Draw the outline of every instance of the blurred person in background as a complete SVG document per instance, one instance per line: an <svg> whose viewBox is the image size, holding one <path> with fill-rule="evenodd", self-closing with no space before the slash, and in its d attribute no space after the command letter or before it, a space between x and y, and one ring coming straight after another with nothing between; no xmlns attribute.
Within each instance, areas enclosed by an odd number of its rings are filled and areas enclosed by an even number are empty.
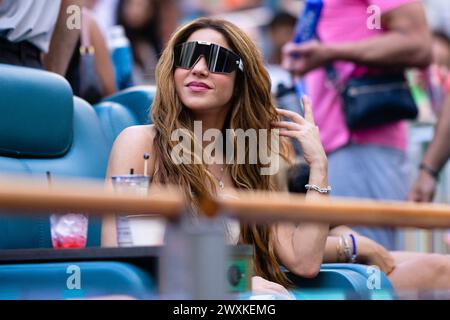
<svg viewBox="0 0 450 320"><path fill-rule="evenodd" d="M333 187L333 195L384 200L405 200L408 192L409 169L406 152L407 144L407 126L405 121L401 121L383 124L375 127L351 130L346 125L343 102L337 85L331 81L326 66L332 66L340 83L347 83L349 79L375 74L390 76L388 72L401 71L409 67L427 67L431 61L431 33L427 24L424 8L420 1L412 0L349 0L344 3L338 0L324 0L324 7L317 34L322 42L314 41L302 44L289 43L284 47L283 67L300 76L306 75L306 86L313 102L316 122L320 129L322 141L329 157L330 183ZM389 250L397 248L397 234L395 228L373 228L359 227L355 230L362 235L374 240ZM369 25L370 16L367 12L368 4L376 6L380 13L380 25ZM382 97L390 92L382 92L378 95Z"/></svg>
<svg viewBox="0 0 450 320"><path fill-rule="evenodd" d="M163 47L165 47L165 45L170 39L173 33L181 24L182 17L181 4L181 0L160 0L160 31L162 39Z"/></svg>
<svg viewBox="0 0 450 320"><path fill-rule="evenodd" d="M105 38L108 39L109 32L110 28L117 24L116 17L117 19L117 8L119 0L86 0L85 5L88 9L92 11L93 16L94 16L97 23Z"/></svg>
<svg viewBox="0 0 450 320"><path fill-rule="evenodd" d="M120 0L117 9L117 23L123 26L127 36L131 43L134 61L133 76L133 82L136 84L155 84L155 69L163 46L163 42L160 29L160 0Z"/></svg>
<svg viewBox="0 0 450 320"><path fill-rule="evenodd" d="M294 31L297 19L286 11L278 11L273 16L267 26L268 44L268 49L266 55L267 64L266 66L270 76L272 86L271 91L276 101L278 107L284 109L299 112L300 104L295 89L291 74L281 66L282 60L282 49L284 45L292 40L292 35ZM293 141L293 144L295 152L298 156L302 153L299 144Z"/></svg>
<svg viewBox="0 0 450 320"><path fill-rule="evenodd" d="M439 30L447 35L450 34L450 1L446 0L423 0L425 6L428 19L430 25L433 30Z"/></svg>
<svg viewBox="0 0 450 320"><path fill-rule="evenodd" d="M410 201L423 202L432 202L435 195L440 171L444 166L450 157L450 145L449 141L450 133L450 95L447 95L440 113L439 119L436 125L434 136L424 156L420 166L418 175L409 193L408 198Z"/></svg>
<svg viewBox="0 0 450 320"><path fill-rule="evenodd" d="M442 31L435 31L433 34L433 63L430 67L428 74L430 95L435 113L439 113L440 108L442 107L445 96L450 93L450 31L446 33Z"/></svg>
<svg viewBox="0 0 450 320"><path fill-rule="evenodd" d="M214 15L221 14L229 12L243 10L251 8L260 7L264 1L260 0L218 0L214 1L208 0L178 0L182 2L184 7L192 6L195 7L196 11L205 13L207 15Z"/></svg>
<svg viewBox="0 0 450 320"><path fill-rule="evenodd" d="M69 6L74 5L81 7L83 0L43 0L39 1L27 0L0 0L0 63L9 64L41 69L44 68L50 71L63 75L66 73L70 58L79 37L79 29L70 30L67 26L68 15L66 11ZM41 57L45 54L44 59Z"/></svg>
<svg viewBox="0 0 450 320"><path fill-rule="evenodd" d="M80 35L75 49L72 54L68 69L65 75L72 87L74 94L93 104L97 103L104 97L114 94L117 90L115 80L114 70L110 54L105 39L95 18L87 7L83 7L82 12L82 22Z"/></svg>
<svg viewBox="0 0 450 320"><path fill-rule="evenodd" d="M443 33L438 32L433 35L433 61L434 67L430 70L434 75L433 79L437 82L433 84L441 92L444 98L437 111L438 115L438 120L435 130L435 134L426 152L420 165L418 175L409 193L408 198L411 201L424 202L429 202L433 201L437 186L439 174L442 169L450 157L450 145L449 141L450 133L450 39Z"/></svg>
<svg viewBox="0 0 450 320"><path fill-rule="evenodd" d="M210 15L208 9L204 6L204 1L200 0L179 0L179 6L181 17L181 21L180 21L182 24L200 17L206 16Z"/></svg>
<svg viewBox="0 0 450 320"><path fill-rule="evenodd" d="M445 96L450 90L450 41L447 34L440 30L433 31L432 48L432 63L428 69L411 69L407 71L408 78L416 102L420 109L419 122L431 123L435 123L443 104Z"/></svg>
<svg viewBox="0 0 450 320"><path fill-rule="evenodd" d="M280 11L275 14L270 22L268 26L268 33L270 41L271 52L268 58L268 63L274 65L281 65L282 61L282 48L284 45L292 40L292 35L293 35L297 20L297 18L286 12Z"/></svg>
<svg viewBox="0 0 450 320"><path fill-rule="evenodd" d="M229 11L234 11L241 10L258 7L262 5L263 1L261 0L222 0L223 9Z"/></svg>
<svg viewBox="0 0 450 320"><path fill-rule="evenodd" d="M449 35L443 32L437 31L433 33L433 62L437 65L447 69L447 72L450 68L450 39ZM447 90L450 90L450 87L447 87Z"/></svg>

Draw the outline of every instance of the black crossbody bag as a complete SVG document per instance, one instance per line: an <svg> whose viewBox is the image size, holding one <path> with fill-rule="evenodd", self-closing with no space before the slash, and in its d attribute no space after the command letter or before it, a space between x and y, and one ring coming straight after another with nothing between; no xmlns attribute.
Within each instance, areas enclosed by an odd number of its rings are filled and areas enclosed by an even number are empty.
<svg viewBox="0 0 450 320"><path fill-rule="evenodd" d="M370 128L402 120L410 119L411 120L416 119L418 114L418 109L412 95L407 81L403 73L395 74L357 77L351 78L343 84L336 86L343 100L343 108L347 127L352 130ZM334 67L330 66L327 69L328 78L334 84L336 84L336 73Z"/></svg>

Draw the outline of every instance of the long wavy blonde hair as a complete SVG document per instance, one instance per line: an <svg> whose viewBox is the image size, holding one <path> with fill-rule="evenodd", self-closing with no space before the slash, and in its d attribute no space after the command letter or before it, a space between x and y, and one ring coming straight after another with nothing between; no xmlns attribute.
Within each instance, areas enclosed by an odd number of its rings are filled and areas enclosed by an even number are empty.
<svg viewBox="0 0 450 320"><path fill-rule="evenodd" d="M265 145L271 147L270 135L271 122L278 118L271 94L271 82L258 49L250 38L239 28L228 21L205 18L199 18L178 29L172 36L162 54L156 70L157 91L151 110L151 115L156 133L154 140L155 156L155 167L154 180L163 183L169 183L180 185L185 191L187 196L194 204L198 204L199 196L213 196L217 191L215 187L214 178L209 172L204 164L175 164L171 157L171 152L178 142L170 140L173 131L179 129L183 129L188 131L194 143L202 143L194 139L193 126L194 120L188 108L184 107L177 94L174 81L174 49L177 45L187 41L191 34L200 29L212 29L222 34L233 52L239 55L243 62L244 72L237 71L234 91L231 101L231 109L222 131L226 129L265 129L270 131ZM287 285L288 281L285 276L280 270L278 261L275 255L271 230L268 226L241 225L241 242L254 245L254 261L255 273L270 280ZM263 165L259 162L255 164L238 164L234 161L230 169L230 174L235 188L251 190L277 190L271 176L259 174ZM281 143L280 155L287 160L287 148ZM247 160L249 155L249 147L247 143L245 150ZM182 150L194 157L192 150Z"/></svg>

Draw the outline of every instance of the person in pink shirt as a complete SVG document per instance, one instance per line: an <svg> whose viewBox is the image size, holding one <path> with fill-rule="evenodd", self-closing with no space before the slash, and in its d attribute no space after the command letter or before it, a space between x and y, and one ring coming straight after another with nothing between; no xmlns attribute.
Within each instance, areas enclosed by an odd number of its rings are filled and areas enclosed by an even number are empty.
<svg viewBox="0 0 450 320"><path fill-rule="evenodd" d="M374 73L378 74L413 67L426 67L431 61L431 37L422 3L417 0L324 0L324 6L318 29L319 41L312 41L301 44L288 43L283 49L283 67L300 76L305 76L306 87L314 106L315 120L320 129L322 142L329 157L329 176L334 195L387 200L405 200L409 185L409 172L406 154L407 138L407 127L404 121L389 123L376 127L353 130L348 129L345 122L342 99L335 86L329 79L326 66L333 65L339 83L344 83L350 78ZM402 246L395 230L386 228L362 228L355 228L360 233L378 242L388 249L395 249ZM380 14L378 26L376 13Z"/></svg>

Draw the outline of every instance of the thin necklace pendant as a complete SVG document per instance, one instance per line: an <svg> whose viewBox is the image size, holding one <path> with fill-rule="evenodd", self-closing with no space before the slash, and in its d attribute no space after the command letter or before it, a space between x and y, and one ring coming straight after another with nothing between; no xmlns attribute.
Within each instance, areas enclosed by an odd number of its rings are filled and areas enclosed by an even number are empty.
<svg viewBox="0 0 450 320"><path fill-rule="evenodd" d="M211 170L210 172L216 180L218 183L219 188L222 190L224 190L225 186L225 184L223 180L222 179L224 175L225 168L223 166L220 168L221 174L221 175L222 176L218 177L211 173Z"/></svg>
<svg viewBox="0 0 450 320"><path fill-rule="evenodd" d="M223 180L222 180L224 176L225 170L224 166L223 165L220 169L221 173L221 177L218 179L218 183L221 190L223 190L225 188L225 184Z"/></svg>

